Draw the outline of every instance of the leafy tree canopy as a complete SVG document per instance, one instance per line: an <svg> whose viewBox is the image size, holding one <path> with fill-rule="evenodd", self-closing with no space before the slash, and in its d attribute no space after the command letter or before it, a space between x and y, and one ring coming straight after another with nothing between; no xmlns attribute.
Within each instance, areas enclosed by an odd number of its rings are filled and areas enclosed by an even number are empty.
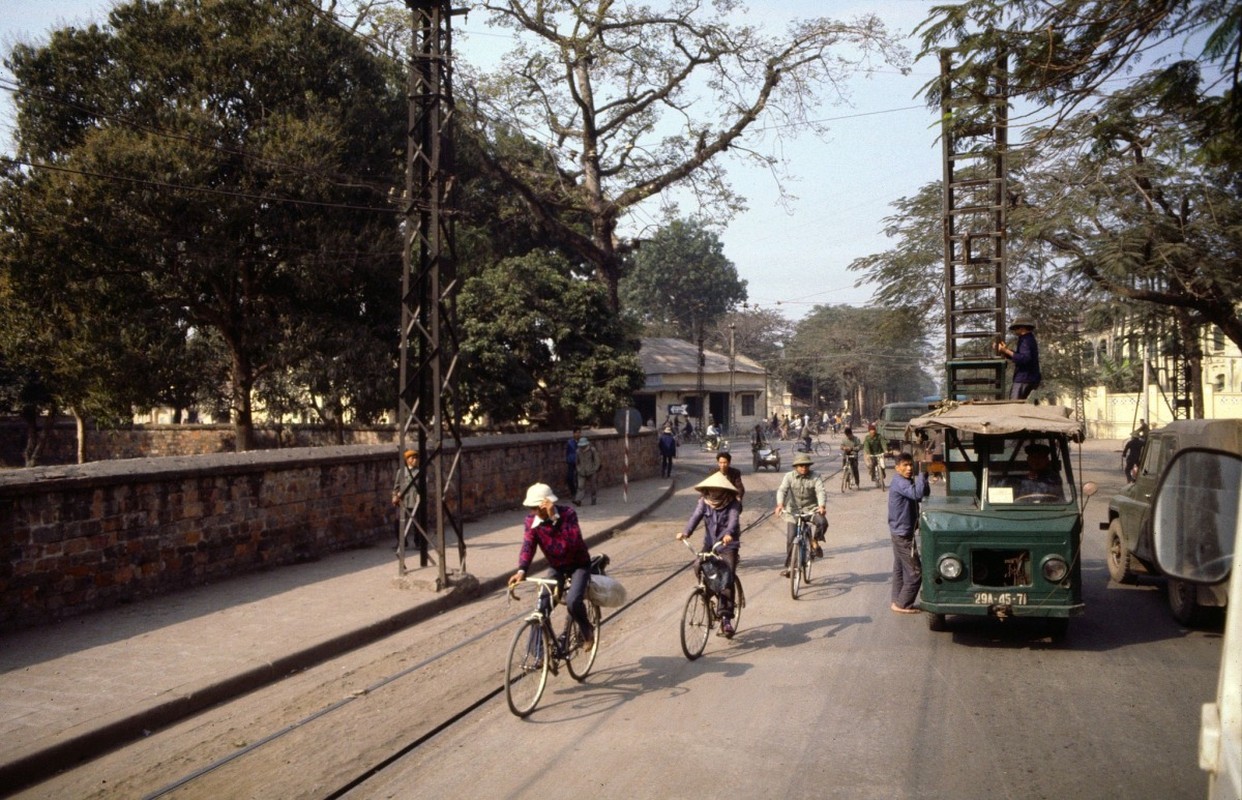
<svg viewBox="0 0 1242 800"><path fill-rule="evenodd" d="M108 26L55 31L46 47L16 46L7 64L18 81L18 150L23 179L6 181L0 191L22 193L22 217L5 230L17 250L10 268L41 272L29 285L92 287L127 281L123 294L132 309L158 308L182 330L216 331L227 352L239 448L249 446L252 389L265 374L296 369L332 343L321 331L332 331L348 368L384 371L352 376L351 386L391 382L397 304L376 304L377 285L395 287L400 270L400 240L387 193L399 180L404 149L404 107L399 74L369 54L357 39L308 7L274 0L128 2L111 11ZM351 357L362 351L390 353L387 360ZM74 245L55 252L54 235Z"/></svg>
<svg viewBox="0 0 1242 800"><path fill-rule="evenodd" d="M647 335L675 337L695 341L702 332L747 299L746 282L739 278L735 265L724 255L722 243L714 233L694 221L675 220L661 229L634 254L632 267L621 285L622 302L627 314L641 323Z"/></svg>
<svg viewBox="0 0 1242 800"><path fill-rule="evenodd" d="M608 309L606 291L596 282L574 276L565 258L553 252L535 252L505 259L465 282L460 297L464 366L463 384L469 413L486 416L495 425L511 424L521 420L543 420L548 427L569 428L576 424L600 424L610 421L616 409L628 406L630 396L642 386L644 377L637 356L638 342Z"/></svg>
<svg viewBox="0 0 1242 800"><path fill-rule="evenodd" d="M836 100L845 77L875 57L904 67L907 57L874 15L846 22L823 18L792 22L783 33L772 34L742 22L746 11L736 0L668 0L656 7L599 0L553 0L534 4L520 0L488 0L481 4L495 26L517 33L517 44L493 73L468 76L457 84L472 92L465 98L478 135L493 143L488 167L519 195L541 227L579 261L589 265L608 290L611 307L619 307L618 287L631 243L620 236L619 223L633 207L673 187L685 188L720 221L742 205L725 178L723 155L756 160L779 171L781 165L752 130L760 120L779 121L782 130L821 128L814 112L822 102ZM538 158L516 158L499 145L512 131L547 148Z"/></svg>

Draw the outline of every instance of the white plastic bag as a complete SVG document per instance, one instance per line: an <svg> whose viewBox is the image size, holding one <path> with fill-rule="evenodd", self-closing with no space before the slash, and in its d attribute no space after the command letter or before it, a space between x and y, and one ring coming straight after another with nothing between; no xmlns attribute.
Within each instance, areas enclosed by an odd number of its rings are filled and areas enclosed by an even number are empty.
<svg viewBox="0 0 1242 800"><path fill-rule="evenodd" d="M602 607L616 607L625 604L627 594L623 585L615 579L605 575L591 575L588 590L588 600Z"/></svg>

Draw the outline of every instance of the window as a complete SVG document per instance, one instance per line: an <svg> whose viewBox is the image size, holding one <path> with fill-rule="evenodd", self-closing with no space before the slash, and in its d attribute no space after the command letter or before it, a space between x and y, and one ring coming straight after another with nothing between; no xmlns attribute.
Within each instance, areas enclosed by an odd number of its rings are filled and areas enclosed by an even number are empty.
<svg viewBox="0 0 1242 800"><path fill-rule="evenodd" d="M756 395L746 394L741 397L741 416L751 417L755 416L755 405Z"/></svg>

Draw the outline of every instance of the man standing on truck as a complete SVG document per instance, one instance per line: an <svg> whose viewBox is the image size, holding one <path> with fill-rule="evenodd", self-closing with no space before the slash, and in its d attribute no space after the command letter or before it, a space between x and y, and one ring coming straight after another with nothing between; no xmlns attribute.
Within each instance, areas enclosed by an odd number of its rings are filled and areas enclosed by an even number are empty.
<svg viewBox="0 0 1242 800"><path fill-rule="evenodd" d="M1019 335L1015 348L1010 348L1002 342L995 343L997 353L1013 361L1015 366L1015 371L1009 399L1025 400L1040 384L1042 380L1040 369L1038 344L1034 336L1035 328L1034 322L1024 317L1019 317L1010 326L1010 331Z"/></svg>
<svg viewBox="0 0 1242 800"><path fill-rule="evenodd" d="M919 508L922 499L930 494L927 473L922 471L915 479L911 477L914 471L914 458L909 452L903 452L896 458L895 475L890 486L888 502L888 525L894 553L894 560L890 609L894 612L904 614L918 614L919 610L915 603L921 583L921 567L914 536L918 526Z"/></svg>

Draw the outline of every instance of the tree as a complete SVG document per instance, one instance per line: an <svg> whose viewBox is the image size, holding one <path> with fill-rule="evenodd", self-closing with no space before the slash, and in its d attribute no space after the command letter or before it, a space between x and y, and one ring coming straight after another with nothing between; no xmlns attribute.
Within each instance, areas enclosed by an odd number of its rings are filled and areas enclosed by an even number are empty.
<svg viewBox="0 0 1242 800"><path fill-rule="evenodd" d="M609 310L605 291L598 283L575 275L563 255L533 252L523 256L506 258L480 274L466 280L459 299L465 370L462 383L470 416L489 418L496 425L541 419L550 428L570 428L577 424L598 424L610 420L615 409L628 406L631 395L642 386L644 376L636 355L639 343Z"/></svg>
<svg viewBox="0 0 1242 800"><path fill-rule="evenodd" d="M752 131L761 120L779 121L782 130L822 130L813 113L853 70L877 56L904 67L907 58L874 15L843 23L825 18L793 22L783 35L765 35L760 29L729 21L743 18L744 8L735 0L669 0L660 8L598 0L551 0L534 4L517 0L491 0L481 3L494 25L517 33L519 42L491 75L469 75L457 84L472 91L465 99L476 135L490 143L485 151L489 169L520 197L543 230L576 260L588 265L607 290L610 308L619 309L619 284L633 243L622 238L620 222L635 206L667 190L682 188L720 224L742 205L725 178L723 156L753 159L780 172L782 166ZM535 157L509 151L502 145L514 132L547 148Z"/></svg>
<svg viewBox="0 0 1242 800"><path fill-rule="evenodd" d="M697 340L709 326L747 299L746 281L739 279L735 265L723 254L723 244L715 234L694 221L676 220L661 228L650 240L644 241L633 257L633 266L620 285L622 302L627 314L641 324L648 335Z"/></svg>
<svg viewBox="0 0 1242 800"><path fill-rule="evenodd" d="M784 376L795 388L795 392L811 398L812 405L818 409L818 394L830 405L847 405L853 415L875 417L884 402L918 398L930 393L933 384L925 369L931 365L922 315L911 309L858 308L847 306L816 306L797 326L795 335L785 350Z"/></svg>
<svg viewBox="0 0 1242 800"><path fill-rule="evenodd" d="M38 178L5 189L24 192L34 231L55 232L75 244L66 261L55 264L57 285L68 286L132 277L131 308L162 308L194 329L217 332L228 353L232 406L239 450L252 445L252 391L263 374L302 366L326 340L305 334L308 307L357 335L336 336L346 363L372 367L371 359L351 357L352 348L374 345L373 330L396 330L396 304L365 304L376 281L393 288L399 273L400 240L387 190L399 184L404 138L400 74L368 54L360 42L307 7L273 0L223 0L211 3L169 0L161 3L132 2L113 9L108 28L57 30L46 47L17 46L8 63L18 83L18 154L24 170ZM354 383L388 379L369 372Z"/></svg>
<svg viewBox="0 0 1242 800"><path fill-rule="evenodd" d="M1094 105L1098 97L1113 94L1108 84L1119 75L1129 75L1154 54L1153 66L1140 79L1164 100L1194 107L1195 132L1203 142L1223 141L1231 159L1238 159L1237 137L1242 128L1242 98L1238 91L1242 73L1242 9L1233 0L1141 0L1120 5L1110 0L1064 0L1055 4L1039 0L968 0L959 4L936 6L921 27L924 56L949 42L955 51L955 80L986 72L998 53L1007 53L1012 59L1008 82L1011 96L1025 98L1038 108L1052 108L1061 119ZM1206 44L1199 59L1160 56L1165 45L1177 45L1197 35L1206 35ZM1221 84L1216 91L1201 92L1199 86L1203 62L1216 62L1222 67ZM938 87L929 86L929 101L938 104Z"/></svg>

